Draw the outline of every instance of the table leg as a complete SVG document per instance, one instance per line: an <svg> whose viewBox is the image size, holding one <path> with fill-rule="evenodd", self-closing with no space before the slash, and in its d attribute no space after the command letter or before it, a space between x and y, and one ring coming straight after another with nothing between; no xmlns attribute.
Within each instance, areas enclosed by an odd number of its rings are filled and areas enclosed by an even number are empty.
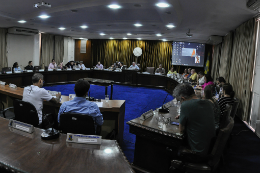
<svg viewBox="0 0 260 173"><path fill-rule="evenodd" d="M107 85L105 88L105 95L107 95Z"/></svg>
<svg viewBox="0 0 260 173"><path fill-rule="evenodd" d="M113 84L111 84L111 91L110 100L114 100L112 99L113 91Z"/></svg>

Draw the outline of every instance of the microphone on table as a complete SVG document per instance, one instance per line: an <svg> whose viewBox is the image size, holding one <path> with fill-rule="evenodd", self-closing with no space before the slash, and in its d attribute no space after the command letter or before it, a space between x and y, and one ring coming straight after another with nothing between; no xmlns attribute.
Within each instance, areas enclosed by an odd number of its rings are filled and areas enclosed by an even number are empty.
<svg viewBox="0 0 260 173"><path fill-rule="evenodd" d="M169 109L168 108L164 108L164 104L166 100L167 96L168 98L169 93L168 93L164 100L163 104L161 109L159 109L159 112L164 113L169 113Z"/></svg>

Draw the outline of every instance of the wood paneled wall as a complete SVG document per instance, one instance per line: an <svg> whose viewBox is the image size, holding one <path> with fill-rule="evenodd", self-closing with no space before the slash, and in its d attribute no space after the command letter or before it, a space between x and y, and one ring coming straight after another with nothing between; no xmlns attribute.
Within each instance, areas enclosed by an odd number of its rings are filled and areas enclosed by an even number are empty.
<svg viewBox="0 0 260 173"><path fill-rule="evenodd" d="M81 40L75 40L75 61L83 61L84 65L89 68L93 67L91 51L91 40L87 40L86 49L86 53L80 53L80 48Z"/></svg>

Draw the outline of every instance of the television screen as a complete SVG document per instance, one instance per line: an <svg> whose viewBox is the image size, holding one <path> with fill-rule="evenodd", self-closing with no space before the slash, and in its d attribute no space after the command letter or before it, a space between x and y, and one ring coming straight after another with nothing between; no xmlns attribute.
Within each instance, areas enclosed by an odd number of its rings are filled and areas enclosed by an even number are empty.
<svg viewBox="0 0 260 173"><path fill-rule="evenodd" d="M205 48L205 44L199 43L181 42L173 42L172 61L172 65L176 65L191 66L203 67L204 65L204 58Z"/></svg>

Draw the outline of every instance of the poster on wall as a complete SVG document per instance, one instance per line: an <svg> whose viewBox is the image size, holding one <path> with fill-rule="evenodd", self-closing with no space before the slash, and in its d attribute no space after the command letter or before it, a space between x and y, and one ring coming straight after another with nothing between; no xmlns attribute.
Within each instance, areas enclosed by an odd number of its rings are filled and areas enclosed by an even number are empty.
<svg viewBox="0 0 260 173"><path fill-rule="evenodd" d="M87 39L83 39L81 40L80 49L80 53L86 53L86 49Z"/></svg>

